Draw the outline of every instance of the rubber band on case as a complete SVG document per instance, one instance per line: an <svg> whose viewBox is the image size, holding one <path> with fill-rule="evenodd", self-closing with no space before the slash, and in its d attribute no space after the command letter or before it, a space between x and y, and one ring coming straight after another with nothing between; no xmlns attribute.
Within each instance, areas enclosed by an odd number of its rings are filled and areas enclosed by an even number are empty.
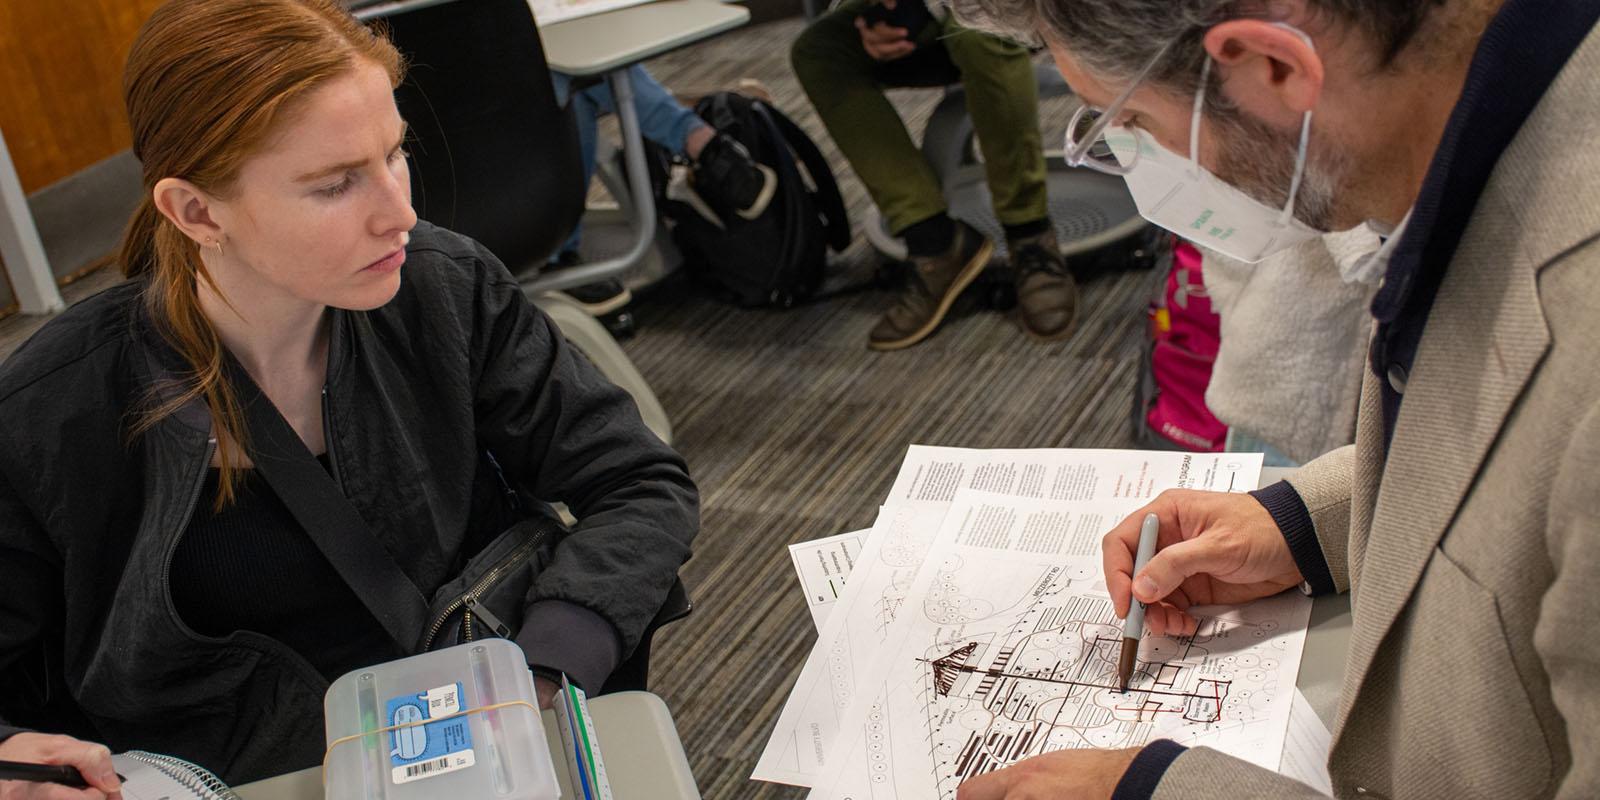
<svg viewBox="0 0 1600 800"><path fill-rule="evenodd" d="M328 766L332 753L336 747L349 742L359 740L365 737L383 735L394 731L423 726L465 716L518 706L526 707L537 715L541 713L538 707L526 700L516 700L476 707L458 711L444 716L388 726L341 737L330 743L326 749L322 761L322 784L325 792L328 785Z"/></svg>

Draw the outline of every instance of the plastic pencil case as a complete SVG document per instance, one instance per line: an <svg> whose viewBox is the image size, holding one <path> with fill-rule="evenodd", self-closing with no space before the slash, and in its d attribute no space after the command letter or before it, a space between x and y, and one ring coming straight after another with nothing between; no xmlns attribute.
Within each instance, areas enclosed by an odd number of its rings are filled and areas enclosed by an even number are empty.
<svg viewBox="0 0 1600 800"><path fill-rule="evenodd" d="M327 800L421 800L429 798L528 800L558 800L561 796L538 707L534 684L521 648L506 639L485 639L353 671L333 682L325 697L326 745L323 779Z"/></svg>

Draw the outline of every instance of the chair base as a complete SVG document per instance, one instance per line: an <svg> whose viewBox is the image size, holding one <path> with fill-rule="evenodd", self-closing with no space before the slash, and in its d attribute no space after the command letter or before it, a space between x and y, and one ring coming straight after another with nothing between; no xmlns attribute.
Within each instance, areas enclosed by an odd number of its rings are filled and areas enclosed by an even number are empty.
<svg viewBox="0 0 1600 800"><path fill-rule="evenodd" d="M1069 257L1098 249L1139 233L1148 226L1139 213L1120 178L1052 163L1047 176L1050 217L1063 254ZM968 223L995 242L997 258L1008 259L1003 228L994 214L986 178L982 164L970 164L956 168L944 184L950 216ZM875 207L869 207L863 230L870 244L887 258L898 261L908 259L904 241L889 232L886 221Z"/></svg>
<svg viewBox="0 0 1600 800"><path fill-rule="evenodd" d="M1069 167L1061 160L1061 154L1047 152L1047 185L1049 212L1063 255L1070 256L1092 251L1134 235L1146 226L1121 178L1088 170ZM993 211L986 175L974 138L974 130L961 85L947 87L945 95L929 117L921 149L941 181L951 217L965 221L995 242L997 258L1007 258L1003 229ZM903 241L889 233L886 222L875 207L870 207L863 229L872 246L891 260L902 261L908 256ZM1057 71L1046 65L1035 65L1040 98L1063 96L1072 92Z"/></svg>

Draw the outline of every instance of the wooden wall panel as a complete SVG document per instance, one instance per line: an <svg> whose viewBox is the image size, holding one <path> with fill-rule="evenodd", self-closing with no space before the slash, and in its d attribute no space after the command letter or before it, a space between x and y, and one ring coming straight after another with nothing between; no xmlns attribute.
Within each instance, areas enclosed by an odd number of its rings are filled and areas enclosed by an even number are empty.
<svg viewBox="0 0 1600 800"><path fill-rule="evenodd" d="M125 57L141 23L163 0L0 0L0 123L25 192L34 192L130 146L121 93L121 74Z"/></svg>

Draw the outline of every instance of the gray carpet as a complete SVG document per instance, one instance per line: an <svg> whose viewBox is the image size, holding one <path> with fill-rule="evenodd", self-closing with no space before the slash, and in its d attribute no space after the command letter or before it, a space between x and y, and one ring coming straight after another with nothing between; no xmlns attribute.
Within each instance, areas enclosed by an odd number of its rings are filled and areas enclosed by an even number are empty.
<svg viewBox="0 0 1600 800"><path fill-rule="evenodd" d="M747 780L815 636L783 545L868 526L907 446L914 443L979 447L1126 446L1148 274L1107 275L1084 284L1078 332L1069 342L1046 345L1027 338L1010 319L965 296L936 336L906 351L881 355L865 349L866 333L892 298L887 291L871 291L788 311L734 310L677 279L642 294L633 306L641 332L624 347L659 395L702 492L703 528L684 576L698 608L691 617L660 634L653 662L653 687L672 708L697 781L707 798L796 798L805 792ZM781 107L811 132L835 165L843 163L800 92L787 65L787 50L801 23L791 20L741 30L649 64L657 78L683 95L703 94L748 76L767 83ZM860 235L835 266L843 283L870 275L879 263ZM895 91L893 98L913 131L920 131L939 92ZM15 316L0 322L0 357L12 350L39 322ZM867 202L859 182L841 165L838 176L853 218L859 225ZM1043 109L1045 142L1057 142L1069 101L1060 100ZM104 272L67 290L69 301L115 280Z"/></svg>
<svg viewBox="0 0 1600 800"><path fill-rule="evenodd" d="M1046 345L1025 337L1012 318L985 309L975 296L964 297L935 337L908 350L880 355L865 349L867 333L892 296L877 290L787 311L736 310L679 281L658 287L634 303L641 334L623 346L660 397L675 426L676 440L702 490L703 528L684 575L698 608L690 618L662 631L652 663L653 687L671 706L696 777L707 798L794 798L805 791L749 781L748 777L815 637L784 544L870 526L907 446L914 443L977 447L1126 446L1148 273L1124 273L1095 279L1083 286L1082 315L1071 341ZM791 75L787 62L788 44L801 28L799 21L783 21L740 31L650 63L653 75L682 95L701 94L749 76L768 84L778 105L811 133L835 165L843 164ZM891 93L912 131L920 131L940 92L924 90ZM879 262L860 235L835 266L848 280L870 274ZM859 225L868 200L852 173L840 166L838 176L854 221ZM1070 104L1060 99L1044 109L1045 142L1057 141Z"/></svg>

